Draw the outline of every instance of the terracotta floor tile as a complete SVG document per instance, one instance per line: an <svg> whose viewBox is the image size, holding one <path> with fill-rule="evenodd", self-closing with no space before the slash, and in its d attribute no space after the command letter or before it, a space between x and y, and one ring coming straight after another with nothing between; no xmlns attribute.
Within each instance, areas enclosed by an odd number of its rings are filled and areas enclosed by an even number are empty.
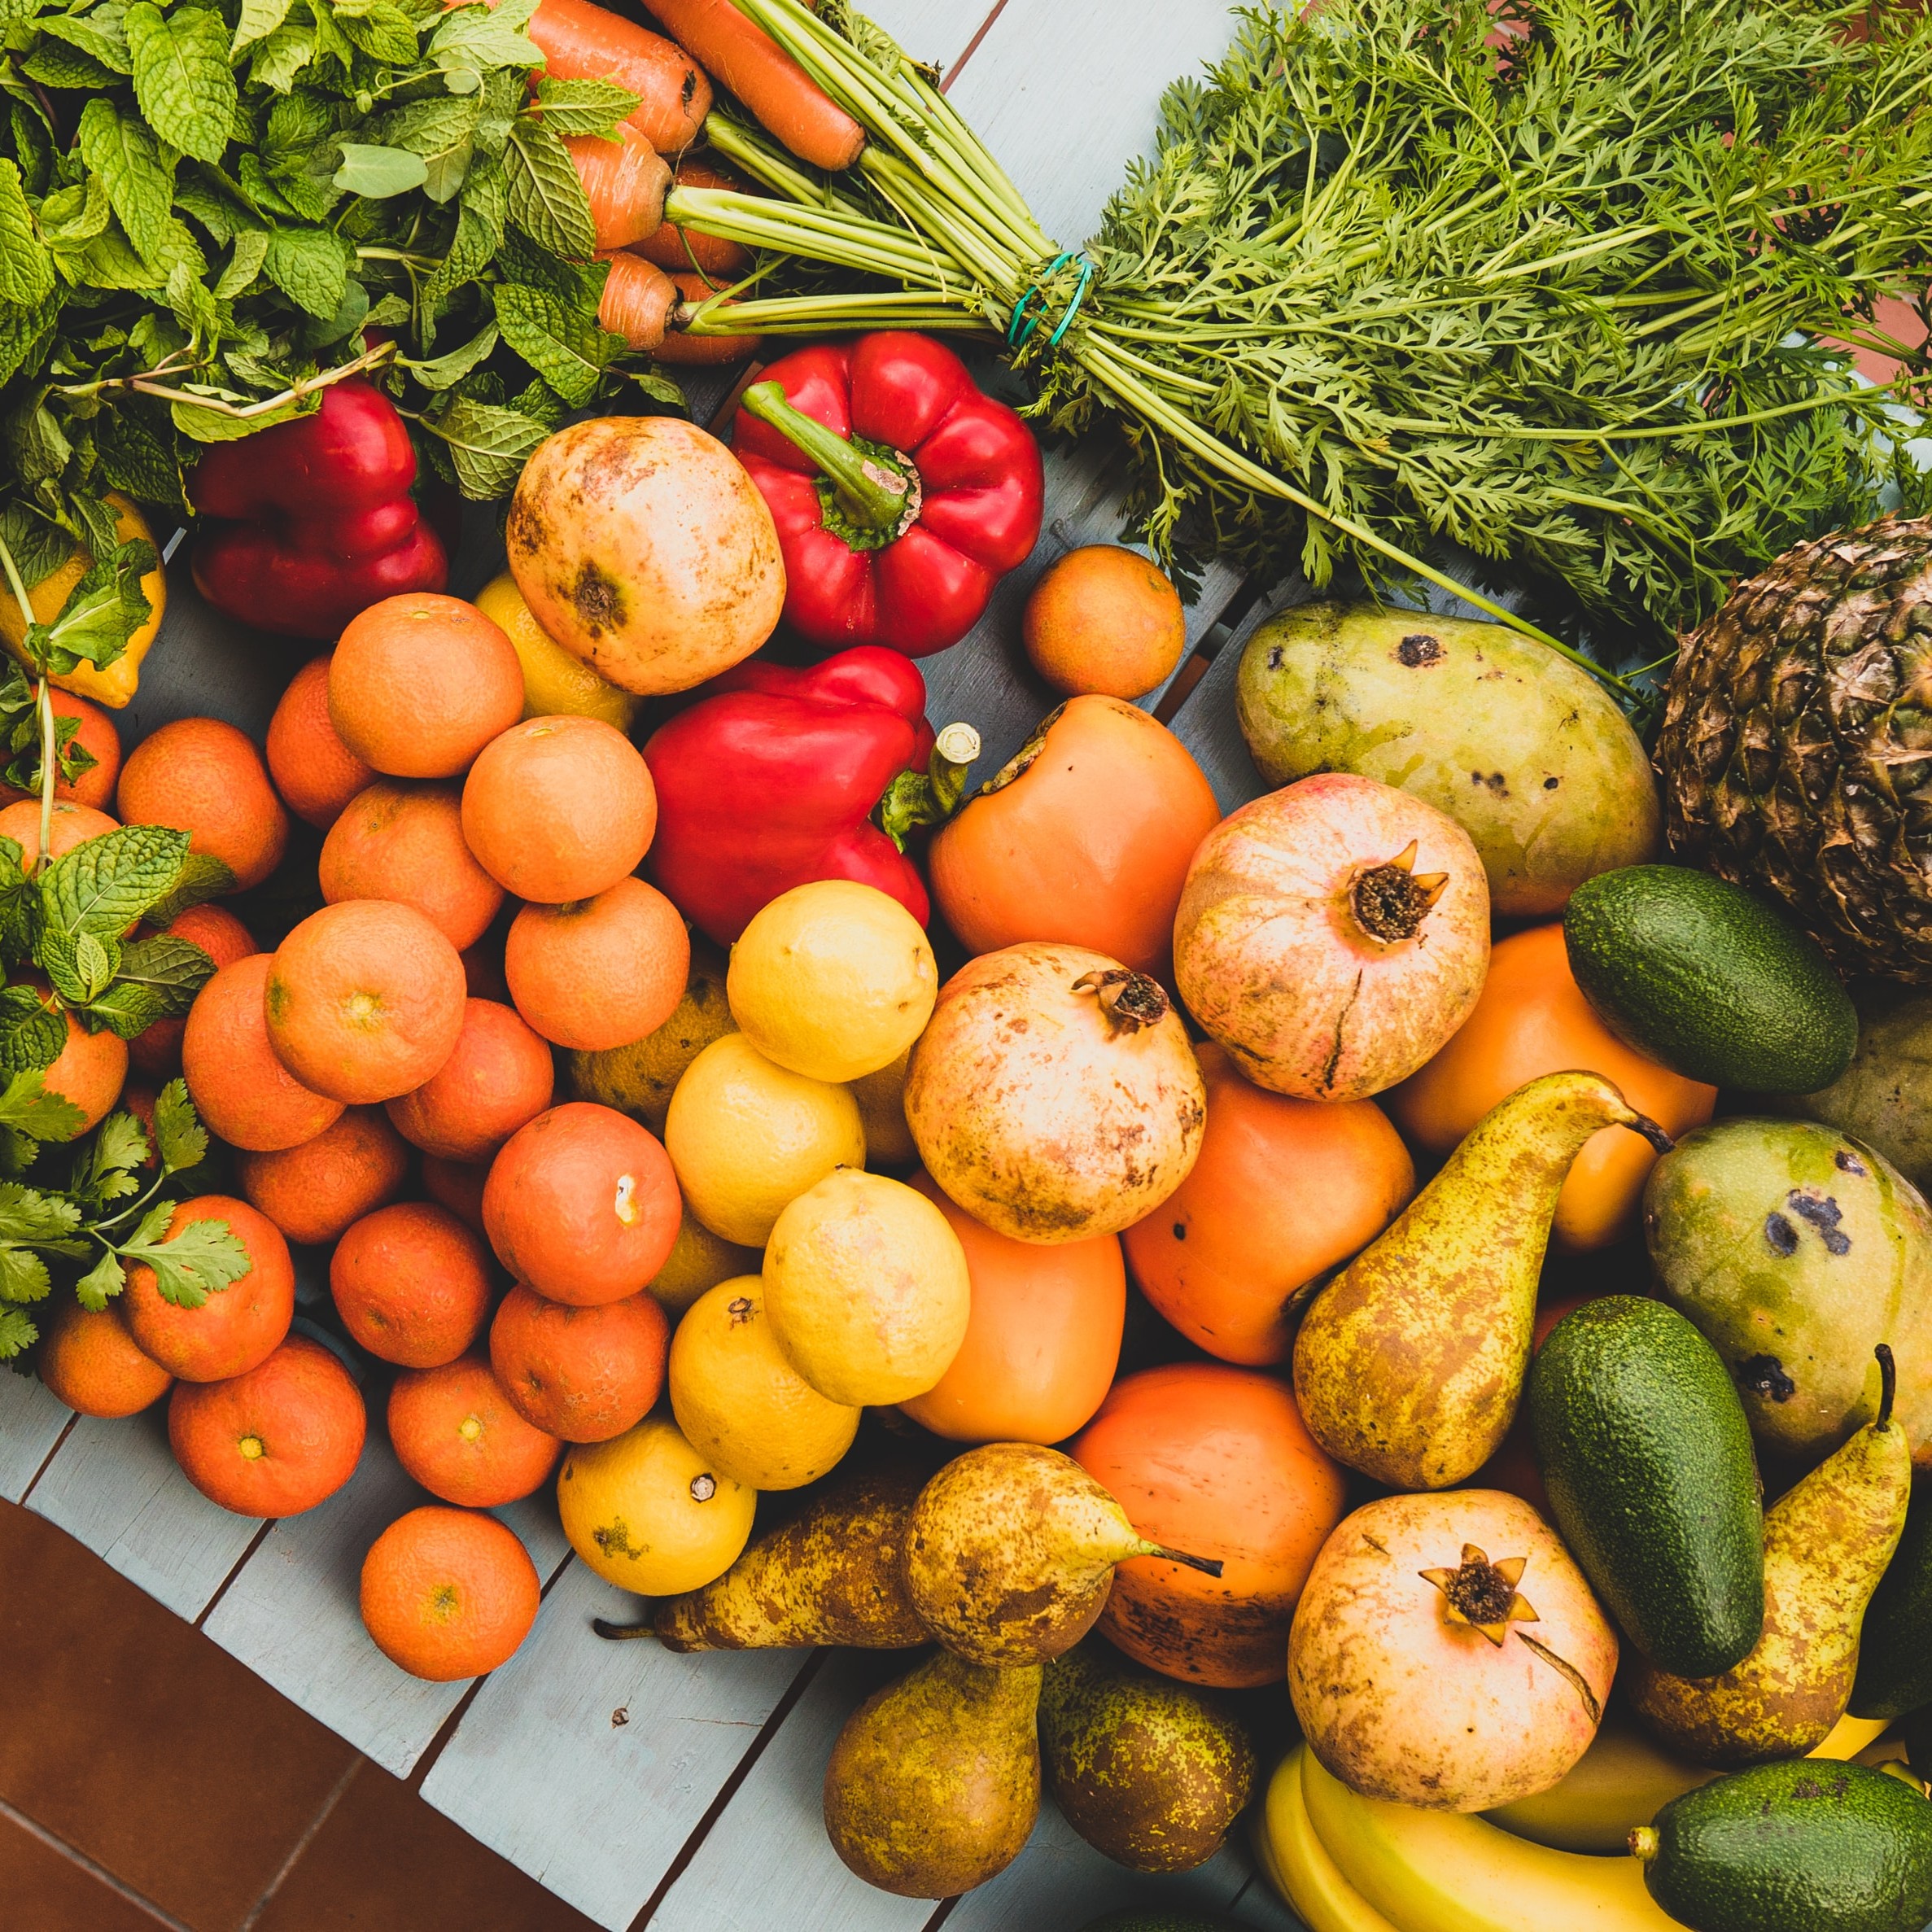
<svg viewBox="0 0 1932 1932"><path fill-rule="evenodd" d="M172 1615L65 1534L20 1508L0 1504L0 1654L13 1663L0 1729L0 1796L199 1932L234 1932L354 1761L354 1751L190 1626Z"/></svg>
<svg viewBox="0 0 1932 1932"><path fill-rule="evenodd" d="M11 1819L0 1814L0 1911L14 1932L163 1932L164 1922L120 1895L79 1864Z"/></svg>
<svg viewBox="0 0 1932 1932"><path fill-rule="evenodd" d="M474 1840L380 1768L365 1762L356 1772L341 1799L274 1895L253 1932L597 1932L592 1922Z"/></svg>

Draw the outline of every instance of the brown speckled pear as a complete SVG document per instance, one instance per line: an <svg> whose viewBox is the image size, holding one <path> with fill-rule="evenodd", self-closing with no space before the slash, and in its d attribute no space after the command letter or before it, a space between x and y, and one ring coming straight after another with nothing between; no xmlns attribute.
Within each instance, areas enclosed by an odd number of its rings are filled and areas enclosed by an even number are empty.
<svg viewBox="0 0 1932 1932"><path fill-rule="evenodd" d="M942 1645L982 1666L1037 1664L1062 1654L1086 1633L1104 1608L1116 1564L1133 1557L1158 1554L1218 1576L1220 1562L1187 1556L1139 1537L1116 1497L1065 1454L1032 1444L994 1443L973 1449L946 1465L925 1486L912 1510L906 1538L905 1576L912 1606Z"/></svg>
<svg viewBox="0 0 1932 1932"><path fill-rule="evenodd" d="M987 1670L942 1650L911 1673L870 1697L848 1720L833 1748L823 1786L824 1818L832 1846L848 1867L868 1884L903 1896L937 1899L963 1893L997 1875L1025 1847L1038 1812L1041 1773L1036 1721L1041 1676L1038 1667Z"/></svg>
<svg viewBox="0 0 1932 1932"><path fill-rule="evenodd" d="M1902 1534L1911 1490L1912 1466L1905 1431L1890 1415L1896 1376L1889 1347L1879 1345L1882 1395L1878 1414L1779 1500L1766 1515L1764 1530L1765 1615L1759 1641L1742 1661L1714 1679L1693 1680L1670 1676L1636 1657L1630 1695L1639 1716L1670 1747L1704 1764L1729 1768L1805 1755L1825 1738L1844 1713L1852 1692L1864 1612Z"/></svg>
<svg viewBox="0 0 1932 1932"><path fill-rule="evenodd" d="M1253 1743L1230 1702L1130 1663L1096 1641L1077 1648L1045 1666L1040 1711L1042 1759L1049 1785L1068 1822L1096 1850L1133 1869L1152 1873L1191 1869L1216 1855L1248 1802L1257 1763Z"/></svg>
<svg viewBox="0 0 1932 1932"><path fill-rule="evenodd" d="M1593 1073L1547 1074L1517 1089L1475 1125L1436 1176L1386 1231L1344 1270L1315 1300L1298 1335L1293 1357L1294 1386L1303 1418L1318 1443L1338 1460L1392 1488L1408 1492L1445 1488L1465 1480L1499 1448L1515 1412L1528 1362L1540 1272L1558 1195L1575 1156L1597 1131L1622 1126L1667 1147L1662 1131L1627 1104L1614 1084Z"/></svg>
<svg viewBox="0 0 1932 1932"><path fill-rule="evenodd" d="M602 1636L655 1635L669 1649L680 1652L827 1645L883 1649L916 1647L931 1641L907 1598L902 1571L906 1525L920 1486L917 1471L891 1470L851 1476L827 1488L798 1518L758 1538L722 1576L704 1588L659 1602L649 1622L632 1627L597 1626Z"/></svg>

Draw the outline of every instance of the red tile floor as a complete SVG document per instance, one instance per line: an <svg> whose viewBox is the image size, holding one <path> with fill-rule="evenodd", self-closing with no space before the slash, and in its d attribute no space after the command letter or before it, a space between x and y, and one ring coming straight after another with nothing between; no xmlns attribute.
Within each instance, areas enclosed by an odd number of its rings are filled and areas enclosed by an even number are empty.
<svg viewBox="0 0 1932 1932"><path fill-rule="evenodd" d="M58 1529L20 1508L0 1503L0 1932L595 1932L588 1921L434 1812L406 1785L372 1764Z"/></svg>

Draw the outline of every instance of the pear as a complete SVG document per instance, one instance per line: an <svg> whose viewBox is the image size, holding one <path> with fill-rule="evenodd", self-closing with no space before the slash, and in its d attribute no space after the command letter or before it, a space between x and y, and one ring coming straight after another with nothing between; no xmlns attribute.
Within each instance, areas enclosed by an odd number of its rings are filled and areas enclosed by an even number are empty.
<svg viewBox="0 0 1932 1932"><path fill-rule="evenodd" d="M799 1517L757 1539L722 1576L702 1589L660 1601L649 1622L629 1627L596 1621L597 1634L613 1639L656 1635L668 1649L681 1652L827 1645L883 1649L920 1647L932 1639L912 1608L903 1580L903 1557L907 1523L920 1487L918 1472L892 1470L849 1477L826 1489Z"/></svg>
<svg viewBox="0 0 1932 1932"><path fill-rule="evenodd" d="M1116 1563L1138 1556L1157 1555L1219 1576L1221 1563L1182 1554L1140 1538L1116 1497L1069 1458L1053 1449L1025 1443L995 1443L977 1447L944 1466L924 1487L912 1510L905 1543L905 1578L914 1610L942 1644L979 1665L1038 1664L1067 1650L1090 1629L1104 1606Z"/></svg>
<svg viewBox="0 0 1932 1932"><path fill-rule="evenodd" d="M1558 1073L1528 1082L1482 1117L1401 1215L1318 1296L1301 1325L1293 1353L1293 1383L1303 1418L1318 1443L1338 1460L1397 1490L1448 1488L1466 1480L1500 1447L1515 1415L1529 1359L1539 1275L1558 1195L1575 1156L1597 1131L1615 1125L1641 1133L1661 1149L1671 1144L1661 1129L1630 1108L1614 1085L1593 1073Z"/></svg>
<svg viewBox="0 0 1932 1932"><path fill-rule="evenodd" d="M1161 1873L1193 1869L1218 1852L1251 1794L1257 1757L1248 1731L1226 1702L1208 1693L1128 1663L1101 1644L1089 1642L1046 1664L1040 1705L1042 1752L1048 1782L1066 1820L1096 1851L1137 1871Z"/></svg>
<svg viewBox="0 0 1932 1932"><path fill-rule="evenodd" d="M850 1869L872 1886L907 1897L938 1899L962 1893L989 1880L1010 1864L1027 1842L1038 1812L1041 1777L1036 1722L1041 1677L1039 1667L986 1669L942 1649L911 1673L870 1697L847 1721L834 1746L825 1774L823 1799L827 1832L835 1851Z"/></svg>
<svg viewBox="0 0 1932 1932"><path fill-rule="evenodd" d="M1781 1498L1766 1514L1764 1526L1764 1622L1758 1643L1741 1662L1716 1677L1700 1680L1672 1676L1639 1659L1631 1686L1633 1707L1667 1745L1702 1763L1729 1768L1806 1755L1828 1734L1845 1711L1853 1689L1864 1613L1901 1537L1910 1497L1912 1466L1905 1430L1891 1417L1896 1379L1891 1350L1878 1345L1882 1390L1878 1414Z"/></svg>

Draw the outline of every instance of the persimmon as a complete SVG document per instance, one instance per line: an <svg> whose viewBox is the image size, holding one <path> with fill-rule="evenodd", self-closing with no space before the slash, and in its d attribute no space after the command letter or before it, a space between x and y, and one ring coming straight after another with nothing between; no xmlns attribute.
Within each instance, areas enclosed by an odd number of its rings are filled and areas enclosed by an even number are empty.
<svg viewBox="0 0 1932 1932"><path fill-rule="evenodd" d="M1487 1112L1523 1084L1547 1073L1568 1070L1591 1071L1612 1081L1633 1105L1676 1137L1711 1120L1717 1090L1673 1073L1615 1038L1594 1014L1571 973L1560 923L1518 933L1493 948L1488 981L1470 1016L1442 1049L1414 1075L1382 1098L1410 1141L1432 1154L1446 1155ZM1552 1233L1558 1246L1573 1251L1606 1247L1635 1229L1644 1184L1658 1156L1639 1135L1608 1128L1589 1139L1573 1165L1558 1200Z"/></svg>
<svg viewBox="0 0 1932 1932"><path fill-rule="evenodd" d="M521 717L524 688L520 661L507 636L474 605L447 595L416 591L385 598L352 619L339 639L328 669L328 710L334 730L351 754L382 773L400 777L449 778L463 773L487 744Z"/></svg>
<svg viewBox="0 0 1932 1932"><path fill-rule="evenodd" d="M109 1030L90 1034L69 1011L60 1014L66 1027L66 1039L58 1056L41 1072L43 1091L64 1099L80 1109L84 1121L74 1131L76 1135L91 1130L111 1111L125 1086L129 1064L129 1047Z"/></svg>
<svg viewBox="0 0 1932 1932"><path fill-rule="evenodd" d="M439 1366L399 1374L390 1394L386 1417L391 1444L406 1473L439 1500L468 1507L492 1509L531 1494L549 1478L563 1449L561 1439L528 1423L510 1402L487 1359L473 1353Z"/></svg>
<svg viewBox="0 0 1932 1932"><path fill-rule="evenodd" d="M933 1388L898 1405L903 1414L938 1436L958 1441L1057 1443L1078 1431L1100 1406L1117 1369L1126 1312L1126 1275L1119 1237L1109 1235L1051 1247L1021 1242L983 1226L951 1201L922 1169L910 1178L910 1184L936 1204L965 1251L972 1304L965 1337L951 1365Z"/></svg>
<svg viewBox="0 0 1932 1932"><path fill-rule="evenodd" d="M688 933L680 914L665 895L641 879L627 876L592 898L557 905L527 904L509 926L504 959L505 976L518 1012L542 1037L570 1050L592 1052L629 1045L656 1031L679 1007L688 979L691 955Z"/></svg>
<svg viewBox="0 0 1932 1932"><path fill-rule="evenodd" d="M358 1602L365 1628L376 1646L400 1669L429 1681L452 1681L481 1676L507 1661L530 1632L541 1602L541 1583L525 1547L513 1531L490 1515L439 1506L425 1506L409 1511L384 1530L368 1552L361 1573Z"/></svg>
<svg viewBox="0 0 1932 1932"><path fill-rule="evenodd" d="M271 719L264 742L265 759L272 779L288 809L306 823L326 833L349 801L375 781L378 773L344 745L330 717L327 702L331 653L309 660L291 680Z"/></svg>
<svg viewBox="0 0 1932 1932"><path fill-rule="evenodd" d="M427 916L415 907L388 901L357 899L325 907L295 926L273 955L265 990L268 1038L277 1056L305 1086L346 1104L367 1104L393 1099L422 1086L447 1062L460 1036L467 997L462 965L455 947Z"/></svg>
<svg viewBox="0 0 1932 1932"><path fill-rule="evenodd" d="M289 833L288 815L275 791L260 750L240 729L218 719L199 717L177 719L160 727L129 754L120 773L116 797L120 820L127 824L157 824L189 832L191 850L224 863L233 875L235 890L246 890L268 879L284 855Z"/></svg>
<svg viewBox="0 0 1932 1932"><path fill-rule="evenodd" d="M225 1288L211 1292L199 1308L179 1305L163 1299L153 1269L140 1262L130 1266L117 1306L132 1337L142 1353L184 1382L216 1382L243 1375L268 1358L287 1335L295 1307L294 1271L286 1239L270 1221L245 1201L229 1195L209 1195L186 1200L174 1208L163 1241L173 1239L195 1222L221 1221L247 1251L251 1267Z"/></svg>
<svg viewBox="0 0 1932 1932"><path fill-rule="evenodd" d="M1121 1566L1097 1628L1130 1657L1182 1681L1222 1687L1256 1686L1283 1679L1292 1612L1319 1550L1345 1510L1344 1472L1318 1448L1303 1423L1292 1392L1279 1378L1222 1364L1180 1363L1143 1371L1120 1380L1069 1453L1117 1498L1139 1534L1152 1541L1223 1561L1218 1579L1162 1558L1139 1558Z"/></svg>
<svg viewBox="0 0 1932 1932"><path fill-rule="evenodd" d="M49 694L55 719L73 719L78 725L69 743L91 755L94 763L71 780L56 776L55 798L105 812L112 806L123 755L119 734L108 712L88 700L56 688ZM37 795L0 785L0 802L32 799L37 811Z"/></svg>
<svg viewBox="0 0 1932 1932"><path fill-rule="evenodd" d="M322 897L330 904L356 898L379 899L412 905L426 915L460 951L480 940L504 901L504 891L473 857L461 833L459 789L452 784L381 779L355 796L335 818L325 838L317 866Z"/></svg>
<svg viewBox="0 0 1932 1932"><path fill-rule="evenodd" d="M487 1250L480 1239L447 1209L430 1202L411 1201L379 1208L349 1226L337 1244L330 1262L329 1279L333 1303L354 1341L378 1358L410 1368L431 1368L457 1359L476 1340L488 1318L492 1296Z"/></svg>
<svg viewBox="0 0 1932 1932"><path fill-rule="evenodd" d="M104 1418L122 1418L144 1410L166 1392L175 1379L170 1372L143 1353L112 1309L91 1311L65 1296L46 1322L36 1363L41 1381L55 1398L81 1414Z"/></svg>
<svg viewBox="0 0 1932 1932"><path fill-rule="evenodd" d="M929 863L934 901L969 953L985 954L1022 941L1058 941L1106 954L1134 969L1161 976L1168 970L1174 915L1193 852L1222 815L1210 785L1185 745L1147 713L1112 697L1077 696L1050 714L1018 755L935 835Z"/></svg>
<svg viewBox="0 0 1932 1932"><path fill-rule="evenodd" d="M121 821L98 809L77 802L57 800L53 809L49 850L51 858L58 859L87 841L118 828ZM22 800L0 809L0 836L13 839L22 846L22 865L30 871L40 858L40 805L37 800Z"/></svg>
<svg viewBox="0 0 1932 1932"><path fill-rule="evenodd" d="M313 1139L340 1117L344 1103L308 1088L290 1072L269 1046L264 995L273 956L262 952L221 968L200 988L186 1019L181 1051L183 1072L190 1097L210 1131L234 1147L258 1152L292 1148Z"/></svg>
<svg viewBox="0 0 1932 1932"><path fill-rule="evenodd" d="M331 1349L303 1336L286 1340L264 1362L233 1378L210 1383L179 1383L169 1402L168 1435L176 1460L190 1482L212 1501L237 1515L283 1519L314 1507L343 1486L355 1471L366 1436L366 1414L361 1393L348 1371Z"/></svg>
<svg viewBox="0 0 1932 1932"><path fill-rule="evenodd" d="M509 1136L549 1108L553 1096L554 1065L549 1047L514 1010L496 1001L469 998L456 1047L441 1069L424 1085L387 1103L389 1117L405 1139L432 1155L448 1161L479 1162L491 1159Z"/></svg>
<svg viewBox="0 0 1932 1932"><path fill-rule="evenodd" d="M1134 1280L1157 1311L1191 1341L1221 1359L1255 1366L1287 1361L1292 1347L1291 1313L1303 1294L1380 1233L1414 1191L1414 1163L1399 1136L1373 1099L1327 1104L1268 1092L1244 1078L1220 1047L1209 1041L1195 1047L1208 1095L1201 1156L1177 1191L1121 1236Z"/></svg>
<svg viewBox="0 0 1932 1932"><path fill-rule="evenodd" d="M356 1222L397 1197L407 1179L409 1150L382 1110L367 1106L345 1109L334 1122L311 1139L288 1149L240 1153L236 1161L237 1178L243 1195L295 1243L319 1244L336 1241Z"/></svg>
<svg viewBox="0 0 1932 1932"><path fill-rule="evenodd" d="M185 907L165 929L169 935L196 945L212 959L217 969L255 954L258 951L252 937L238 917L218 904L203 903ZM165 1018L153 1021L129 1044L131 1065L155 1080L164 1081L180 1071L181 1042L186 1029L186 1016Z"/></svg>
<svg viewBox="0 0 1932 1932"><path fill-rule="evenodd" d="M594 1307L565 1305L518 1284L504 1298L490 1327L489 1350L492 1368L512 1406L531 1425L567 1442L600 1442L622 1435L650 1410L662 1388L671 1330L662 1307L646 1292Z"/></svg>

